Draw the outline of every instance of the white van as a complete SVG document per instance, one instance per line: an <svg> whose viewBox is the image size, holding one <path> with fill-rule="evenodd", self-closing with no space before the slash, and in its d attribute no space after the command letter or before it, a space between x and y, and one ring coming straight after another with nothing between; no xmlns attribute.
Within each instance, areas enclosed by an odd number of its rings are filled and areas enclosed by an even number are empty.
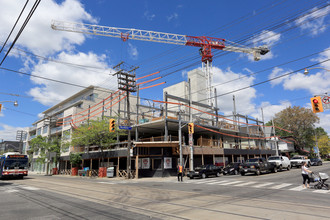
<svg viewBox="0 0 330 220"><path fill-rule="evenodd" d="M288 157L284 156L272 156L268 157L268 162L275 163L278 170L280 170L285 169L290 170L291 166L291 163Z"/></svg>

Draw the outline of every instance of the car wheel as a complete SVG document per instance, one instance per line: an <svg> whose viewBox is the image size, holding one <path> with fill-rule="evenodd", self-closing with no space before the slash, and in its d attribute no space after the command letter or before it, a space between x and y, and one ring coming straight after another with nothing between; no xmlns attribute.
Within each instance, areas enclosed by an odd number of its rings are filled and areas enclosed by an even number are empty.
<svg viewBox="0 0 330 220"><path fill-rule="evenodd" d="M234 172L235 175L238 175L238 171L236 169Z"/></svg>
<svg viewBox="0 0 330 220"><path fill-rule="evenodd" d="M260 170L257 170L256 173L257 176L261 175L260 174Z"/></svg>
<svg viewBox="0 0 330 220"><path fill-rule="evenodd" d="M216 174L217 177L220 177L220 173L218 171Z"/></svg>
<svg viewBox="0 0 330 220"><path fill-rule="evenodd" d="M243 172L241 172L241 176L244 176L246 174Z"/></svg>
<svg viewBox="0 0 330 220"><path fill-rule="evenodd" d="M289 166L291 165L288 165L287 170L289 171L291 167Z"/></svg>
<svg viewBox="0 0 330 220"><path fill-rule="evenodd" d="M277 168L276 167L273 169L273 173L277 173Z"/></svg>
<svg viewBox="0 0 330 220"><path fill-rule="evenodd" d="M279 170L280 171L282 171L282 167L283 169L282 165L280 165Z"/></svg>
<svg viewBox="0 0 330 220"><path fill-rule="evenodd" d="M206 178L206 174L204 172L201 177L203 178L201 179L205 179Z"/></svg>

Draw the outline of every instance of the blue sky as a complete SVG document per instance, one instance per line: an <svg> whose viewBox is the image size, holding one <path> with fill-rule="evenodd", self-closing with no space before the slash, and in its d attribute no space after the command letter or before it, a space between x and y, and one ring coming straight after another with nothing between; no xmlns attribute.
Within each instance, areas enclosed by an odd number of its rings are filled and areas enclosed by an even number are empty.
<svg viewBox="0 0 330 220"><path fill-rule="evenodd" d="M187 79L186 74L190 70L202 67L198 49L194 47L130 40L123 42L119 39L99 36L86 36L81 34L51 30L50 25L52 20L56 20L94 24L106 26L139 29L194 36L206 36L223 38L240 46L250 47L264 45L268 45L272 51L257 62L253 61L251 56L246 54L220 51L214 51L213 70L213 85L217 88L219 106L223 114L230 114L233 110L232 96L235 95L237 112L261 119L261 108L263 108L266 123L277 113L289 106L300 106L310 108L310 97L329 92L330 84L330 72L319 68L311 70L309 75L304 75L302 69L311 66L330 69L330 58L329 1L292 0L284 1L241 0L237 1L207 1L208 4L193 0L140 1L70 0L61 1L43 0L39 6L9 55L1 66L0 73L0 101L18 101L19 106L15 107L10 103L3 103L4 107L0 115L0 139L15 140L16 131L27 128L40 117L40 113L82 89L80 88L12 72L17 71L84 86L95 85L116 90L116 80L109 74L114 66L121 61L141 67L136 72L138 77L158 71L162 78L145 86L167 81L164 85L141 91L141 97L161 100L163 88ZM21 0L0 0L0 45L2 46L15 22L25 2ZM321 127L330 133L330 112L319 113ZM0 55L1 60L22 23L18 23L8 44ZM287 73L292 74L255 86L254 85ZM24 19L35 1L30 1L22 17Z"/></svg>

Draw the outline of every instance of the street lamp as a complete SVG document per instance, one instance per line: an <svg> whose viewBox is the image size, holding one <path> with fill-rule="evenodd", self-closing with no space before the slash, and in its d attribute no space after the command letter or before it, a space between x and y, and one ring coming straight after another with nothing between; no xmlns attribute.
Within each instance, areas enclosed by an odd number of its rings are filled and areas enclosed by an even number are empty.
<svg viewBox="0 0 330 220"><path fill-rule="evenodd" d="M329 69L327 69L320 67L314 67L312 68L308 68L310 69L305 68L304 74L307 75L309 74L309 70L314 69L324 69L322 70L330 71Z"/></svg>
<svg viewBox="0 0 330 220"><path fill-rule="evenodd" d="M1 113L2 105L1 103L8 102L13 102L15 107L19 106L18 105L18 102L16 101L0 101L0 111Z"/></svg>

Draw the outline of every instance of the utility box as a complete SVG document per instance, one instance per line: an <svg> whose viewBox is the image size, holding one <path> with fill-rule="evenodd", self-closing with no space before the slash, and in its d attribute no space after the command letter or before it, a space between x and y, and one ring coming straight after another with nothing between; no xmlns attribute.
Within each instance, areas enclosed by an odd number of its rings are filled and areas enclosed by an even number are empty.
<svg viewBox="0 0 330 220"><path fill-rule="evenodd" d="M114 167L108 167L107 170L107 177L112 178L114 177Z"/></svg>

